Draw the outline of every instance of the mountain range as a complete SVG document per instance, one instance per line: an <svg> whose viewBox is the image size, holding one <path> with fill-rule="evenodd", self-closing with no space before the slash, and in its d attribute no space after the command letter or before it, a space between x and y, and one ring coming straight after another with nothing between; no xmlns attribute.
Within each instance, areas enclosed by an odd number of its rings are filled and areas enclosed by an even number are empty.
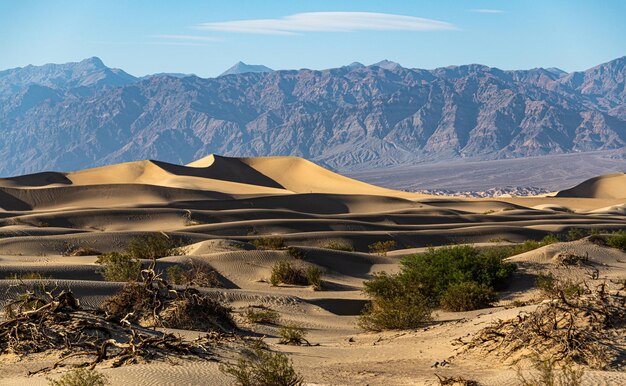
<svg viewBox="0 0 626 386"><path fill-rule="evenodd" d="M463 158L496 159L626 148L626 56L580 72L566 73L555 68L507 71L476 64L439 68L432 70L412 69L387 61L367 66L357 63L342 67L319 71L306 69L257 72L245 71L215 78L162 74L136 78L119 69L108 68L96 57L73 63L25 67L0 71L0 174L4 176L49 170L72 170L140 159L156 159L183 164L211 153L237 156L296 155L340 171Z"/></svg>

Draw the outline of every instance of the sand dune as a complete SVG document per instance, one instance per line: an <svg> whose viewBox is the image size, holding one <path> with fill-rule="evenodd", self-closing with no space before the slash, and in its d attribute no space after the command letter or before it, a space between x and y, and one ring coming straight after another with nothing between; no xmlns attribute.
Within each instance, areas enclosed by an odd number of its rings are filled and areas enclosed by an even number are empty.
<svg viewBox="0 0 626 386"><path fill-rule="evenodd" d="M397 272L399 257L444 245L466 243L480 246L509 245L555 233L564 236L572 229L626 229L625 175L602 176L585 182L554 197L475 199L431 197L381 188L338 175L305 160L293 157L231 158L212 155L184 166L155 161L140 161L68 173L50 172L0 179L0 292L5 299L24 285L44 282L74 291L86 306L95 307L123 285L105 281L97 271L96 256L70 256L76 248L92 248L92 253L120 251L135 237L161 232L186 245L183 255L165 257L157 261L158 271L179 264L197 264L214 268L224 288L200 290L233 306L238 321L266 339L273 349L287 351L308 382L323 384L436 384L431 364L455 353L451 341L498 319L517 316L518 308L497 307L466 313L441 313L438 320L446 321L423 330L373 334L360 332L356 326L357 317L366 302L362 283L377 271ZM223 385L230 381L213 363L183 362L173 368L149 364L104 370L115 384L197 384L199 379ZM582 241L554 244L513 258L532 276L540 269L563 274L553 257L564 250L585 253L599 266L602 277L613 278L626 272L623 252ZM280 311L283 323L296 322L308 329L310 341L321 344L315 347L276 346L278 326L250 326L243 321L242 312L249 305L265 305ZM314 291L310 286L270 286L267 280L275 263L284 259L323 271L324 291ZM485 384L512 384L516 373L508 367L475 357L472 362L458 361L448 370L477 378ZM25 373L44 362L25 360L18 365L0 360L0 384L46 383L44 377L26 377ZM258 250L254 243L269 237L279 237L285 245L297 249L297 259L289 249ZM514 283L502 305L533 293L527 282ZM397 250L386 256L369 253L370 246L377 241L395 241ZM610 375L594 371L591 378L605 384ZM19 279L37 273L42 279ZM572 275L583 275L583 271L572 270ZM196 332L177 331L191 336Z"/></svg>
<svg viewBox="0 0 626 386"><path fill-rule="evenodd" d="M626 174L622 173L616 173L592 178L581 183L572 188L558 192L556 196L561 197L599 198L626 198Z"/></svg>

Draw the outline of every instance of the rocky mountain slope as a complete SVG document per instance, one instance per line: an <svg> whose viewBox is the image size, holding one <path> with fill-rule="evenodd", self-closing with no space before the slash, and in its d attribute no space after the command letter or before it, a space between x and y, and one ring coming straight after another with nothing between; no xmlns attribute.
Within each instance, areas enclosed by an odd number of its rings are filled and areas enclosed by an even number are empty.
<svg viewBox="0 0 626 386"><path fill-rule="evenodd" d="M139 159L158 159L183 164L210 153L241 156L276 155L297 155L335 169L344 170L457 158L494 159L624 148L626 144L625 56L582 72L567 74L555 69L507 71L475 64L426 70L404 68L396 63L384 61L372 66L353 65L321 71L305 70L238 74L209 79L160 75L137 79L119 70L109 69L96 58L73 64L34 66L0 72L0 175L12 175L51 169L71 170Z"/></svg>

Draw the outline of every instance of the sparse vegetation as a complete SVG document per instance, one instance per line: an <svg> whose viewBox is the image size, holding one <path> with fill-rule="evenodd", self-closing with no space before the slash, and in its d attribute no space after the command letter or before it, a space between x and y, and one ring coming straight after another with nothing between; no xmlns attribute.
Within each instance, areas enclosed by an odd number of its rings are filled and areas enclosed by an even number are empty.
<svg viewBox="0 0 626 386"><path fill-rule="evenodd" d="M587 235L587 231L579 228L570 228L567 234L567 240L570 241L575 241L581 239Z"/></svg>
<svg viewBox="0 0 626 386"><path fill-rule="evenodd" d="M268 324L274 325L279 324L280 316L278 312L270 308L262 306L252 306L247 308L244 314L245 318L251 323Z"/></svg>
<svg viewBox="0 0 626 386"><path fill-rule="evenodd" d="M124 253L136 259L156 259L168 256L175 256L183 254L181 244L170 237L162 233L156 233L158 234L137 237L130 239Z"/></svg>
<svg viewBox="0 0 626 386"><path fill-rule="evenodd" d="M626 251L626 231L621 230L619 231L614 232L605 239L606 244L610 247L619 249L623 251Z"/></svg>
<svg viewBox="0 0 626 386"><path fill-rule="evenodd" d="M304 345L302 344L310 345L310 343L305 339L306 333L305 329L295 324L290 324L281 327L278 331L278 334L280 338L278 344L293 345Z"/></svg>
<svg viewBox="0 0 626 386"><path fill-rule="evenodd" d="M348 243L341 241L331 241L324 244L321 247L325 249L337 250L339 251L354 252L355 250L353 246Z"/></svg>
<svg viewBox="0 0 626 386"><path fill-rule="evenodd" d="M285 247L284 239L278 235L273 237L265 237L254 239L253 243L257 249L266 250L274 250L281 249Z"/></svg>
<svg viewBox="0 0 626 386"><path fill-rule="evenodd" d="M99 255L103 254L99 251L91 247L85 246L72 246L67 249L63 254L63 255L68 256L91 256Z"/></svg>
<svg viewBox="0 0 626 386"><path fill-rule="evenodd" d="M583 294L584 289L582 285L578 283L575 283L569 280L560 280L556 278L551 274L541 274L537 276L535 283L537 288L539 288L547 298L555 298L561 293L568 297L579 296Z"/></svg>
<svg viewBox="0 0 626 386"><path fill-rule="evenodd" d="M575 368L571 360L566 360L559 368L553 358L542 358L538 356L532 357L534 373L527 372L526 376L520 367L517 371L517 379L520 383L520 386L578 386L582 385L582 379L584 375L584 370Z"/></svg>
<svg viewBox="0 0 626 386"><path fill-rule="evenodd" d="M369 281L365 283L365 292L371 299L371 303L365 310L360 320L361 327L370 330L413 328L431 320L432 309L442 304L442 299L446 296L446 306L452 309L462 309L467 310L486 305L494 301L493 291L505 287L509 278L515 269L515 264L503 262L501 254L482 251L469 246L454 246L435 249L429 249L426 253L410 256L403 259L400 273L393 275L383 273L377 274ZM464 288L470 288L474 291L467 294L457 302L450 298L453 293L457 293ZM448 294L449 287L454 286Z"/></svg>
<svg viewBox="0 0 626 386"><path fill-rule="evenodd" d="M180 265L172 265L166 269L167 277L170 284L192 287L217 288L222 287L222 285L216 271L207 265L203 264L198 264L191 262L190 264L182 266Z"/></svg>
<svg viewBox="0 0 626 386"><path fill-rule="evenodd" d="M110 384L108 378L103 374L93 369L85 368L76 368L62 375L59 379L55 380L47 378L49 386L104 386Z"/></svg>
<svg viewBox="0 0 626 386"><path fill-rule="evenodd" d="M26 272L24 273L15 273L10 275L8 279L19 280L35 280L48 279L48 277L47 277L42 274L38 272Z"/></svg>
<svg viewBox="0 0 626 386"><path fill-rule="evenodd" d="M287 250L288 254L295 259L302 260L305 256L304 252L300 248L291 246L287 248Z"/></svg>
<svg viewBox="0 0 626 386"><path fill-rule="evenodd" d="M475 282L462 282L449 285L440 298L441 307L446 310L455 312L466 311L489 307L497 298L493 290L489 287L483 284L479 284Z"/></svg>
<svg viewBox="0 0 626 386"><path fill-rule="evenodd" d="M315 266L307 266L306 268L299 266L297 266L286 260L277 261L272 268L270 279L270 283L274 286L278 286L280 284L303 285L310 285L317 290L321 289L322 285L321 276L321 270Z"/></svg>
<svg viewBox="0 0 626 386"><path fill-rule="evenodd" d="M442 376L435 374L438 379L440 386L481 386L477 381L467 379L463 377L459 376L451 376L453 377Z"/></svg>
<svg viewBox="0 0 626 386"><path fill-rule="evenodd" d="M101 266L98 271L107 281L124 282L138 281L141 271L142 265L140 261L128 255L115 252L111 253L100 255L95 262Z"/></svg>
<svg viewBox="0 0 626 386"><path fill-rule="evenodd" d="M393 240L388 240L386 241L378 241L369 245L368 248L371 254L372 253L373 253L381 255L385 255L390 251L396 248L396 242Z"/></svg>
<svg viewBox="0 0 626 386"><path fill-rule="evenodd" d="M237 385L242 386L299 386L303 385L303 379L294 369L291 361L285 354L270 352L260 342L255 342L247 348L243 350L238 361L235 365L226 365L220 367L221 371L234 377Z"/></svg>

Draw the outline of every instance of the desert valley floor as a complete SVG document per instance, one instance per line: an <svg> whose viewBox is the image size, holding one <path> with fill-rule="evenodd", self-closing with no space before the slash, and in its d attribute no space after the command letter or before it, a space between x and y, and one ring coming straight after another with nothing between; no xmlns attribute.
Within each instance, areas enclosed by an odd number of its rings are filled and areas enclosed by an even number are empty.
<svg viewBox="0 0 626 386"><path fill-rule="evenodd" d="M224 288L199 289L231 306L239 329L264 337L271 349L287 353L308 384L438 385L437 375L470 377L485 385L517 385L516 367L505 358L475 350L463 351L459 344L498 320L513 319L542 302L533 278L539 273L550 272L557 276L587 278L593 270L596 282L626 278L626 252L594 243L588 237L551 244L508 258L519 265L510 284L491 308L465 312L436 311L435 322L418 329L367 333L358 328L357 317L367 302L362 283L378 271L397 272L401 257L450 244L509 245L542 238L549 234L566 235L571 229L612 231L626 228L626 174L599 177L553 196L476 199L435 197L377 187L338 175L297 157L233 158L211 156L183 166L154 161L134 162L69 173L45 173L0 179L0 299L6 300L17 287L43 282L58 288L70 288L85 307L97 307L124 284L104 280L98 272L97 255L73 254L77 247L105 253L123 250L128 241L138 236L159 233L184 242L184 254L158 259L157 269L191 262L215 269ZM219 370L220 363L234 360L238 347L226 344L217 351L217 361L187 360L155 361L112 368L104 365L97 368L118 385L230 385L234 380ZM267 282L273 265L280 260L295 260L286 248L262 249L254 247L255 239L281 237L286 247L298 247L301 263L321 268L323 288L317 292L308 286L285 285L273 286ZM53 364L57 357L49 353L20 358L14 355L0 355L0 385L43 385L62 374L63 368L29 377L28 373ZM294 322L305 328L312 346L277 345L277 326L248 323L242 313L250 305L270 307L281 314L281 323ZM585 370L585 384L625 385L626 373L621 369ZM555 258L560 252L588 256L588 265L564 267ZM393 240L397 248L386 253L369 253L369 244ZM191 338L201 334L177 329L176 334ZM354 251L333 250L330 245L349 245ZM625 353L624 337L613 342ZM41 274L41 278L24 279L29 273ZM433 363L445 361L450 364L433 367Z"/></svg>

